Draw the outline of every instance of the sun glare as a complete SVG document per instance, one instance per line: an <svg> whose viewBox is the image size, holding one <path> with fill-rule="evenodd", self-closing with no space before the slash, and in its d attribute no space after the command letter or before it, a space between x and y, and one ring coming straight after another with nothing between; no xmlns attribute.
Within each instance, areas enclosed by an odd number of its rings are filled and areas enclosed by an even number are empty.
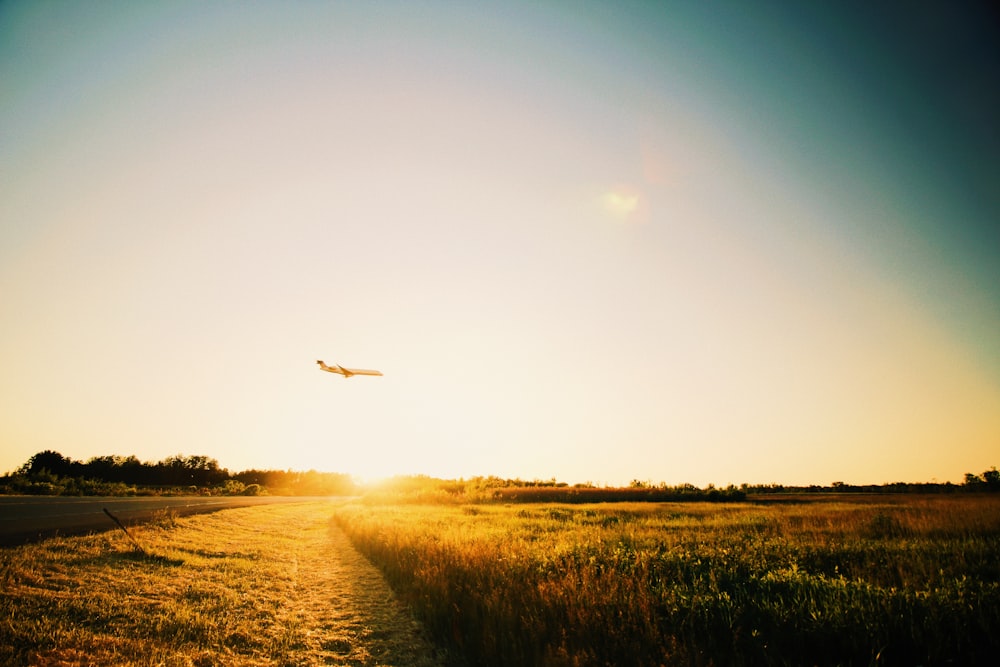
<svg viewBox="0 0 1000 667"><path fill-rule="evenodd" d="M637 194L625 188L616 188L607 192L602 196L601 201L603 207L606 212L616 219L623 221L628 219L638 210L640 203L640 198Z"/></svg>

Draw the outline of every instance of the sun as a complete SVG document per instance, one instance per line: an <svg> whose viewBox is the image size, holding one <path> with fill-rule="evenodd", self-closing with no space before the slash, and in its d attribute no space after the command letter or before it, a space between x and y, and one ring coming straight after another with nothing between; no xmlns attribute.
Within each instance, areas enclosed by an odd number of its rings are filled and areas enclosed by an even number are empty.
<svg viewBox="0 0 1000 667"><path fill-rule="evenodd" d="M642 199L636 189L626 186L618 186L608 190L601 195L600 202L604 211L615 219L623 222L635 217L642 207Z"/></svg>

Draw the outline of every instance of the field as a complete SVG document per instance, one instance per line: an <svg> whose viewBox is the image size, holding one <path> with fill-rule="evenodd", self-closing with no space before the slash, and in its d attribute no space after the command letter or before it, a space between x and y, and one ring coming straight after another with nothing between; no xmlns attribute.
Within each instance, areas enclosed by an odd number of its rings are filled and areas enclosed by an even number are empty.
<svg viewBox="0 0 1000 667"><path fill-rule="evenodd" d="M147 553L139 553L120 531L82 537L56 538L35 544L0 549L0 665L165 665L169 666L264 665L409 665L431 667L441 663L411 616L394 598L377 570L354 550L345 536L329 523L333 505L324 501L227 510L211 514L179 518L164 512L154 523L129 529Z"/></svg>
<svg viewBox="0 0 1000 667"><path fill-rule="evenodd" d="M992 493L943 497L900 496L760 504L742 503L455 505L354 503L336 509L334 520L379 568L440 644L475 665L870 665L995 664L1000 647L1000 501Z"/></svg>
<svg viewBox="0 0 1000 667"><path fill-rule="evenodd" d="M643 665L993 665L1000 650L1000 498L991 493L936 496L882 495L760 503L449 503L314 502L249 508L181 518L168 514L131 531L146 553L138 552L120 531L0 549L0 665L444 665Z"/></svg>

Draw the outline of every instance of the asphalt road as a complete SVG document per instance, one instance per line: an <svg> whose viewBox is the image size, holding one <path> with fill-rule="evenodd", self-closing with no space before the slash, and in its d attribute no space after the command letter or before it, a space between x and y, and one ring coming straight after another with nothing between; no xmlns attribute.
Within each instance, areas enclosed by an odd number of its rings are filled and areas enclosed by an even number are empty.
<svg viewBox="0 0 1000 667"><path fill-rule="evenodd" d="M273 496L199 497L141 497L137 498L103 497L19 496L0 496L0 545L7 546L34 541L57 535L67 535L116 529L116 525L104 512L105 508L128 526L150 519L162 510L169 509L179 515L209 512L232 508L267 504L311 501L317 498Z"/></svg>

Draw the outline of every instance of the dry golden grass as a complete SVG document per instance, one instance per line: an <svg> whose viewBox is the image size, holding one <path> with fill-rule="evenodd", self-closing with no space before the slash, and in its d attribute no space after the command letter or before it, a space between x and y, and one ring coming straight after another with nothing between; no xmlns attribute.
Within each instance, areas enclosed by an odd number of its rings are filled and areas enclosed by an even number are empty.
<svg viewBox="0 0 1000 667"><path fill-rule="evenodd" d="M440 642L476 665L815 665L994 665L1000 644L1000 497L980 494L957 497L843 498L801 503L714 503L558 505L405 505L347 504L337 509L334 519L383 572Z"/></svg>
<svg viewBox="0 0 1000 667"><path fill-rule="evenodd" d="M332 505L320 502L236 509L182 519L165 514L158 521L130 529L149 555L139 554L119 531L77 538L60 538L0 551L0 664L65 665L437 665L441 662L411 616L398 604L382 577L330 521Z"/></svg>

